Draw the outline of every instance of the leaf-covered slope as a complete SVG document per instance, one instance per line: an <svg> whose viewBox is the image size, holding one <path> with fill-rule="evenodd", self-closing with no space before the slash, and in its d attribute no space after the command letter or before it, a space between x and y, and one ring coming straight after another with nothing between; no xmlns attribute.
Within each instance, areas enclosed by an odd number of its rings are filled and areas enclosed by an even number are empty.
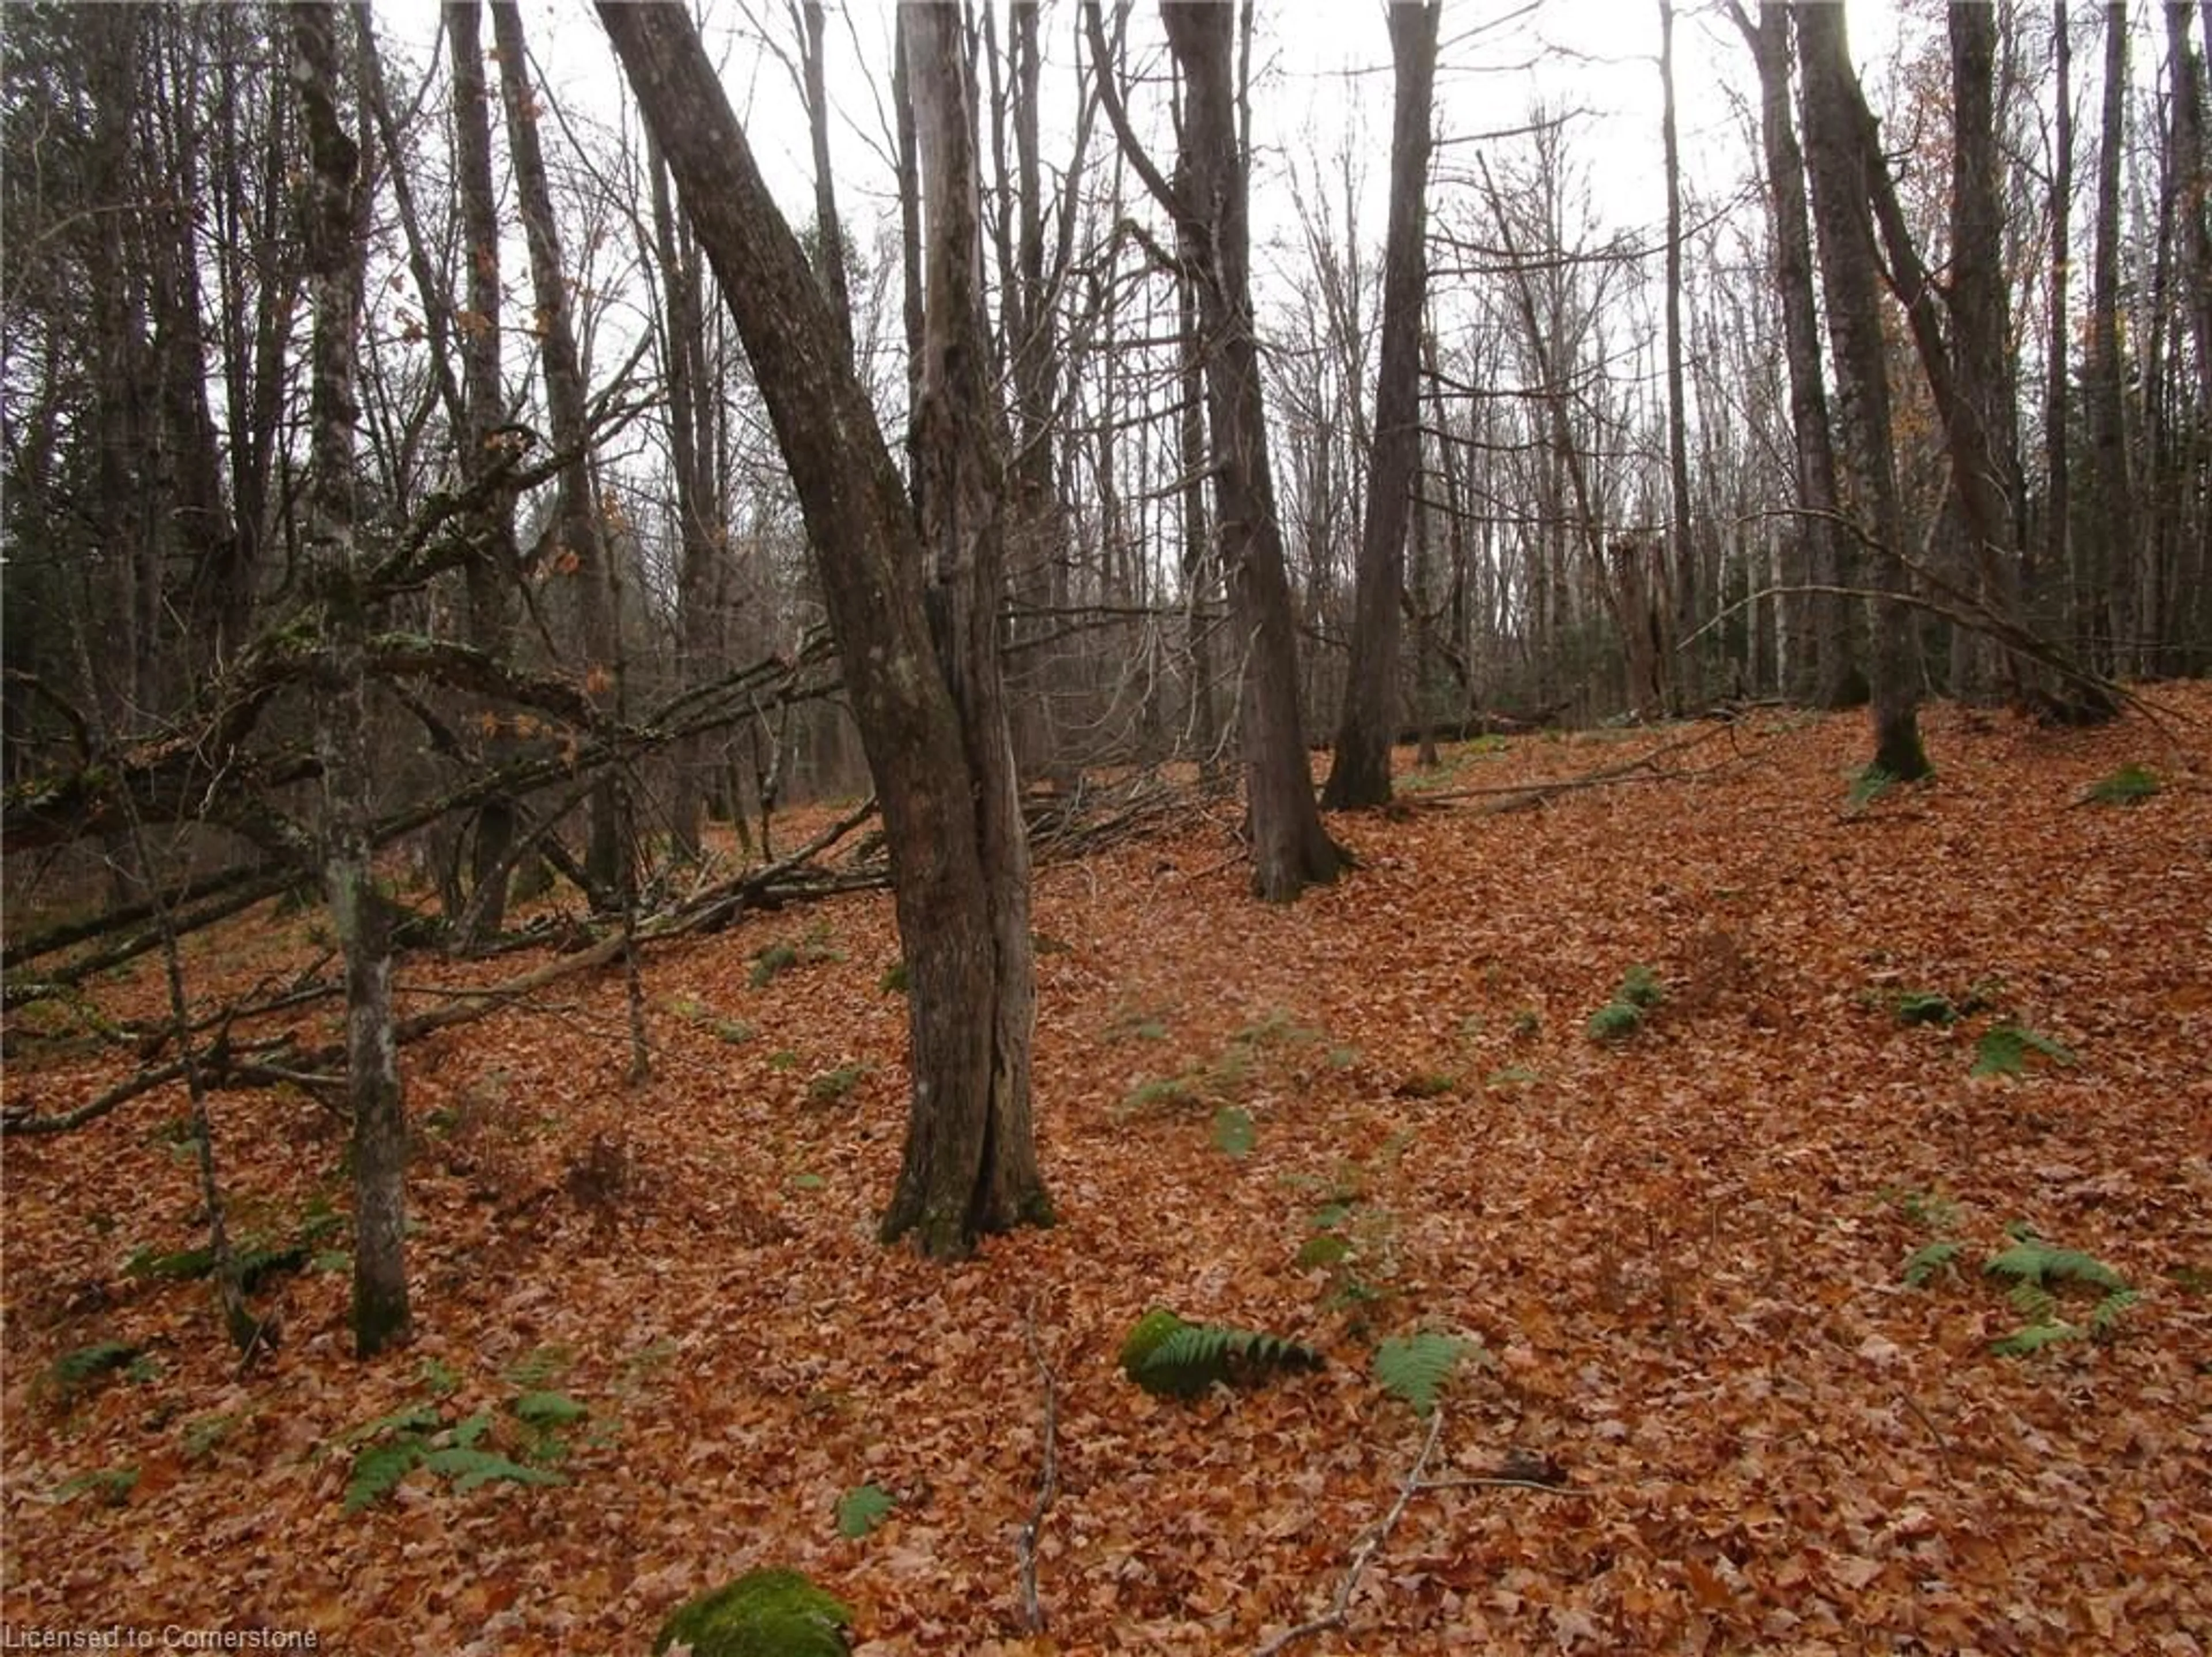
<svg viewBox="0 0 2212 1657"><path fill-rule="evenodd" d="M201 1286L124 1276L131 1252L199 1243L193 1170L156 1131L179 1101L155 1094L78 1136L6 1147L5 1620L317 1629L347 1653L638 1650L682 1599L758 1564L801 1569L852 1606L863 1652L1024 1651L1014 1539L1035 1510L1051 1364L1059 1489L1039 1527L1037 1587L1060 1650L1241 1651L1326 1609L1354 1546L1395 1498L1424 1429L1376 1385L1352 1328L1464 1330L1495 1358L1454 1377L1437 1455L1351 1607L1360 1651L1850 1648L1873 1630L1929 1649L2141 1650L2212 1623L2203 1396L2212 1352L2212 992L2203 975L2212 880L2203 688L2179 687L2180 752L2142 721L2067 734L1939 710L1927 722L1937 780L1844 812L1861 722L1762 716L1681 755L1696 775L1559 794L1540 811L1492 813L1482 789L1600 770L1669 740L1644 734L1459 750L1436 807L1337 821L1364 868L1285 911L1245 899L1231 815L1040 876L1041 984L1037 1112L1060 1226L1002 1240L951 1270L877 1248L870 1221L896 1171L905 1076L888 905L865 897L761 919L648 965L656 1076L626 1091L621 985L611 979L409 1050L418 1343L365 1367L344 1356L344 1273L313 1269L270 1286L285 1344L241 1380ZM551 1386L590 1407L557 1463L566 1483L456 1489L424 1474L349 1515L347 1433L411 1404L496 1419L500 1454L537 1453L511 1400ZM1971 1270L1907 1288L1902 1263L1941 1232L1986 1258L2016 1220L2099 1258L2145 1292L2113 1337L2009 1360L1988 1350L2019 1315ZM1295 1384L1182 1407L1123 1381L1115 1343L1147 1305L1300 1337L1345 1359ZM249 1232L290 1236L316 1192L343 1194L339 1137L312 1102L269 1093L215 1100L221 1154ZM1975 1042L2000 1017L2063 1043L2075 1064L1976 1079ZM143 1349L139 1362L61 1404L37 1393L42 1369L103 1337ZM1583 1025L1638 963L1669 992L1632 1039L1593 1045ZM264 918L195 970L258 978L307 946ZM2137 760L2169 785L2126 813L2078 806L2089 783ZM1461 1483L1516 1451L1567 1474L1574 1496ZM897 1504L864 1538L840 1536L838 1499L872 1482ZM1896 999L1919 991L1986 1005L1950 1026L1900 1022ZM752 984L754 955L820 928L793 969ZM1214 1148L1212 1114L1231 1104L1253 1122L1245 1156ZM89 1090L94 1069L13 1073L9 1089ZM1332 1264L1297 1264L1317 1227L1344 1241ZM153 975L102 994L155 1003Z"/></svg>

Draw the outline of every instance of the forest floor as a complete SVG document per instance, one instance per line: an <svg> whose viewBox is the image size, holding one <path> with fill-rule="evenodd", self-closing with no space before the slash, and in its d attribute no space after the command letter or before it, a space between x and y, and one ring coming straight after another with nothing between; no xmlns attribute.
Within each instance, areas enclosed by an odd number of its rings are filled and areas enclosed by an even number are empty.
<svg viewBox="0 0 2212 1657"><path fill-rule="evenodd" d="M1942 706L1925 716L1935 779L1850 806L1864 721L1761 710L1731 725L1482 740L1400 776L1404 811L1333 819L1361 868L1285 909L1248 899L1231 807L1038 874L1037 1122L1058 1220L947 1268L874 1241L902 1144L905 1011L888 898L848 895L659 949L645 964L652 1078L630 1087L623 982L611 972L407 1049L415 1343L367 1364L347 1353L343 1135L324 1108L283 1090L219 1095L211 1107L234 1232L309 1252L257 1290L283 1343L242 1374L205 1286L146 1270L205 1238L179 1093L148 1094L77 1134L6 1143L4 1591L9 1630L315 1630L328 1652L642 1653L674 1605L756 1564L801 1568L851 1605L862 1653L1252 1652L1343 1605L1297 1652L2165 1652L2212 1648L2212 686L2165 685L2159 717L2068 732ZM1327 1366L1181 1404L1142 1392L1116 1367L1124 1333L1149 1306L1313 1343ZM260 914L193 943L194 993L217 994L311 962L313 917ZM1377 1383L1375 1343L1420 1331L1472 1342L1428 1421ZM60 1111L127 1072L129 1057L12 1065L9 1093ZM1666 996L1613 1041L1586 1028L1637 966ZM1652 767L1512 812L1492 789L1612 769L1650 753ZM2015 1295L1984 1265L2032 1229L2052 1292ZM115 1015L156 1016L161 976L150 964L100 986ZM2165 785L2132 807L2088 797L2129 764ZM1042 1629L1029 1627L1022 1556L1029 1526ZM402 984L461 972L409 964Z"/></svg>

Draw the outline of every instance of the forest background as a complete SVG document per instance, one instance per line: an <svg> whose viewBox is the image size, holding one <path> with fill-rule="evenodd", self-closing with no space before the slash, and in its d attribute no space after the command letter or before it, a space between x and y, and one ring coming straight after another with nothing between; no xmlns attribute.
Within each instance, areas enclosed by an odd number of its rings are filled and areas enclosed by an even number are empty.
<svg viewBox="0 0 2212 1657"><path fill-rule="evenodd" d="M1553 1642L1818 1637L1859 1598L1931 1638L2182 1637L2202 1597L2058 1502L2018 1544L2072 1573L2047 1605L2007 1599L1976 1537L2027 1480L2106 1478L2106 1504L2201 1563L2202 1439L2173 1405L2203 1362L2202 1085L2171 1061L2202 1033L2202 692L2212 637L2212 318L2202 5L1901 6L1863 77L1837 7L1653 6L1660 52L1570 50L1531 8L1377 8L1371 50L1249 7L538 10L462 0L395 27L368 7L18 6L4 20L4 564L11 1617L116 1617L134 1580L205 1617L237 1599L255 1525L291 1513L340 1561L410 1524L452 1626L593 1640L771 1550L647 1537L646 1593L595 1566L544 1605L493 1593L483 1566L563 1506L565 1467L672 1491L704 1439L783 1553L847 1573L880 1641L1045 1639L1041 1561L1073 1564L1070 1625L1103 1639L1126 1590L1157 1641L1281 1646L1350 1624ZM1346 1450L1286 1399L1213 1429L1273 1446L1170 1541L1139 1524L1155 1464L1115 1459L1050 1541L1062 1393L1115 1434L1115 1343L1150 1300L1178 1301L1219 1354L1323 1358ZM1916 1384L1836 1479L1905 1493L1911 1525L1771 1502L1766 1453L1705 1439L1663 1478L1589 1447L1687 1443L1682 1364L1713 1360L1747 1443L1785 1430L1752 1379L1804 1304L1844 1307L1860 1380L1914 1377L1920 1351L1978 1362L1954 1405ZM1536 1554L1451 1527L1387 1586L1369 1567L1441 1477L1565 1500ZM1035 1465L977 1474L959 1389L871 1390L981 1346L1042 1404ZM252 1590L264 1626L376 1624L344 1569ZM1577 1178L1617 1179L1629 1205L1548 1264L1509 1216L1563 1226ZM737 1355L631 1274L691 1283L782 1332ZM1871 1065L1885 1084L1811 1098L1768 1037L1812 1028L1832 1074ZM727 1276L729 1248L757 1252L849 1374ZM1513 1444L1436 1471L1444 1392ZM1110 1216L1163 1200L1189 1245L1115 1255ZM1396 1475L1363 1356L1429 1427ZM1567 1570L1597 1489L1629 1490L1595 1577ZM1824 1213L1910 1254L1820 1272ZM1865 1387L1805 1381L1819 1435L1871 1420ZM1285 1550L1257 1599L1227 1587L1253 1525ZM2036 1422L2032 1465L1964 1434L2011 1409ZM2066 1386L2106 1401L2094 1432L2046 1412L2049 1349ZM1728 1202L1763 1226L1759 1267L1718 1266ZM903 1357L868 1332L885 1298L929 1308ZM928 1465L886 1456L890 1420L933 1424ZM777 1447L842 1422L793 1487ZM1014 1594L987 1581L993 1528L1018 1543ZM1547 1289L1489 1300L1485 1260ZM638 1240L686 1216L697 1257ZM1521 1133L1517 1172L1474 1154ZM2011 1319L1973 1294L2018 1278Z"/></svg>

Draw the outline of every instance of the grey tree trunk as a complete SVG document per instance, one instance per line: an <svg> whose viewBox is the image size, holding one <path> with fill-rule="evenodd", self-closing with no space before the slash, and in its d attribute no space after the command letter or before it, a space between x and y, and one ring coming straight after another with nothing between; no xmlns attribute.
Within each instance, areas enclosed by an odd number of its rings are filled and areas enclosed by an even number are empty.
<svg viewBox="0 0 2212 1657"><path fill-rule="evenodd" d="M290 9L295 69L311 160L305 235L312 314L307 559L325 618L316 736L325 791L324 879L334 931L344 964L355 1210L352 1325L357 1355L369 1357L409 1337L411 1318L404 1262L405 1117L392 1020L388 911L371 870L372 781L365 654L368 629L356 536L354 434L358 417L355 383L366 225L358 144L340 115L335 6L313 2Z"/></svg>
<svg viewBox="0 0 2212 1657"><path fill-rule="evenodd" d="M554 573L569 573L575 581L586 682L612 684L619 673L617 625L612 598L611 553L601 534L586 446L587 396L575 333L568 283L538 126L539 114L517 0L492 0L491 9L519 212L525 234L553 442L572 456L561 478L558 544L574 560L557 558ZM611 901L624 882L625 846L617 781L611 771L592 791L585 869L598 897Z"/></svg>
<svg viewBox="0 0 2212 1657"><path fill-rule="evenodd" d="M1790 7L1780 0L1761 0L1756 26L1738 9L1734 15L1754 56L1761 82L1763 151L1773 221L1776 278L1782 309L1799 506L1803 515L1796 527L1797 556L1791 582L1817 589L1785 600L1784 631L1790 666L1785 682L1790 695L1828 710L1856 705L1866 698L1865 682L1857 661L1856 608L1841 590L1851 585L1860 560L1838 533L1836 473L1816 302L1803 160L1796 138L1790 92Z"/></svg>
<svg viewBox="0 0 2212 1657"><path fill-rule="evenodd" d="M1239 712L1255 893L1268 902L1289 902L1308 886L1334 880L1348 861L1322 823L1312 783L1300 707L1297 642L1269 455L1261 375L1249 279L1249 180L1237 136L1237 101L1232 59L1235 13L1207 0L1162 0L1162 20L1184 88L1181 149L1174 183L1162 176L1137 144L1115 86L1095 0L1084 6L1103 100L1128 159L1176 223L1178 254L1197 286L1200 326L1206 345L1206 379L1218 548L1233 634L1230 647L1241 657Z"/></svg>
<svg viewBox="0 0 2212 1657"><path fill-rule="evenodd" d="M908 1234L933 1258L965 1253L981 1234L1049 1219L1050 1209L1036 1161L1028 1100L998 1046L1010 1020L1027 1026L1027 1008L1000 1007L1002 925L1023 872L1005 861L1017 848L988 839L988 817L999 808L969 752L1006 752L1005 730L968 732L932 638L923 584L928 559L902 483L813 271L775 206L693 25L682 8L608 3L599 9L743 340L798 495L890 842L895 902L908 974L911 1091L905 1163L884 1227L887 1236Z"/></svg>
<svg viewBox="0 0 2212 1657"><path fill-rule="evenodd" d="M1030 1113L1030 1055L1036 1001L1029 899L1030 859L1000 665L999 623L1005 584L1006 509L1006 430L994 397L981 278L981 247L974 80L957 10L927 3L908 5L903 40L915 108L921 192L929 236L924 250L924 350L917 413L917 490L938 659L950 680L970 781L971 832L984 869L988 941L981 1000L991 1008L988 1024L972 1033L988 1044L985 1094L962 1115L935 1118L927 1134L910 1134L897 1187L882 1227L886 1241L914 1230L927 1247L971 1206L1024 1217L1042 1193Z"/></svg>
<svg viewBox="0 0 2212 1657"><path fill-rule="evenodd" d="M2092 664L2117 675L2133 671L2136 529L2126 429L2124 362L2120 341L2120 228L2128 56L2125 0L2113 0L2105 7L2106 48L2089 308L2089 350L2083 376L2089 439L2094 531L2075 542L2082 564L2076 578L2090 605L2089 642Z"/></svg>
<svg viewBox="0 0 2212 1657"><path fill-rule="evenodd" d="M490 95L483 69L480 0L452 0L445 12L452 46L455 165L466 271L465 324L459 329L465 471L473 476L507 459L497 450L507 415L501 369L501 234L491 158ZM471 642L503 661L514 643L520 552L515 541L512 492L499 490L488 495L467 527L472 554L464 572ZM504 929L516 819L514 802L502 794L479 808L471 849L471 874L467 941L476 945L495 936ZM497 771L516 751L512 737L495 733L485 741L485 762Z"/></svg>
<svg viewBox="0 0 2212 1657"><path fill-rule="evenodd" d="M1659 0L1662 28L1662 149L1666 196L1665 314L1670 507L1669 562L1673 580L1667 655L1671 655L1673 641L1691 639L1698 628L1698 577L1697 549L1693 542L1682 320L1683 235L1680 169L1674 66L1674 0ZM1701 702L1705 692L1696 665L1702 654L1694 649L1681 658L1662 664L1661 672L1676 710Z"/></svg>
<svg viewBox="0 0 2212 1657"><path fill-rule="evenodd" d="M1398 721L1398 683L1406 541L1420 455L1420 344L1426 293L1426 201L1434 76L1442 0L1387 8L1395 83L1380 349L1368 488L1364 509L1347 681L1334 758L1322 799L1331 808L1382 806L1391 798L1390 751Z"/></svg>
<svg viewBox="0 0 2212 1657"><path fill-rule="evenodd" d="M1929 771L1917 724L1918 691L1907 607L1903 519L1894 469L1876 251L1869 212L1872 191L1861 118L1865 105L1849 56L1841 6L1824 4L1799 8L1795 14L1803 82L1807 160L1837 393L1835 406L1844 513L1871 545L1876 593L1872 663L1873 769L1903 782L1916 780Z"/></svg>
<svg viewBox="0 0 2212 1657"><path fill-rule="evenodd" d="M2075 163L2071 105L2071 32L2069 0L2053 0L2053 169L2049 197L2051 256L2048 324L2045 348L2044 451L2046 491L2040 566L2023 571L2023 603L2029 614L2049 622L2060 617L2059 602L2045 590L2048 583L2062 583L2072 566L2069 409L2072 326L2069 310L2072 192Z"/></svg>

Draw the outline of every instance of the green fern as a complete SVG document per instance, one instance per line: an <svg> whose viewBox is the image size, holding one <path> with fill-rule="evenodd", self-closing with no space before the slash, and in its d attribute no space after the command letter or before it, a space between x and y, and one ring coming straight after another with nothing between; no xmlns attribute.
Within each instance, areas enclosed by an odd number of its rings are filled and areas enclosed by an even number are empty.
<svg viewBox="0 0 2212 1657"><path fill-rule="evenodd" d="M2093 802L2103 805L2134 806L2160 793L2162 785L2155 775L2131 761L2120 766L2116 771L2090 785L2087 797Z"/></svg>
<svg viewBox="0 0 2212 1657"><path fill-rule="evenodd" d="M2021 1223L2010 1228L2014 1245L1985 1263L1984 1272L2014 1280L2008 1297L2025 1319L2021 1327L1990 1344L1992 1351L2002 1355L2027 1356L2054 1344L2081 1338L2111 1339L2117 1334L2120 1319L2141 1297L2112 1267L2083 1251L2054 1246ZM2058 1290L2071 1284L2104 1290L2084 1325L2058 1317Z"/></svg>
<svg viewBox="0 0 2212 1657"><path fill-rule="evenodd" d="M1650 967L1640 964L1631 966L1625 973L1616 993L1616 999L1645 1009L1658 1006L1666 997L1665 985Z"/></svg>
<svg viewBox="0 0 2212 1657"><path fill-rule="evenodd" d="M2129 1286L2110 1266L2082 1251L2054 1246L2023 1227L2014 1230L2015 1245L1985 1263L1984 1271L2043 1287L2076 1282L2110 1291L2125 1290Z"/></svg>
<svg viewBox="0 0 2212 1657"><path fill-rule="evenodd" d="M2026 1356L2057 1344L2080 1338L2085 1331L2070 1323L2029 1323L2006 1337L1990 1343L1990 1350L1996 1355L2008 1356Z"/></svg>
<svg viewBox="0 0 2212 1657"><path fill-rule="evenodd" d="M1126 1374L1140 1387L1157 1395L1187 1398L1199 1397L1217 1383L1257 1381L1279 1371L1316 1368L1323 1362L1321 1354L1310 1347L1268 1333L1212 1324L1191 1324L1165 1308L1155 1307L1140 1319L1123 1343L1120 1358Z"/></svg>
<svg viewBox="0 0 2212 1657"><path fill-rule="evenodd" d="M2072 1051L2057 1040L2024 1026L2005 1022L1994 1025L1978 1039L1976 1061L1970 1073L1972 1076L2020 1075L2029 1067L2031 1055L2063 1066L2075 1062Z"/></svg>
<svg viewBox="0 0 2212 1657"><path fill-rule="evenodd" d="M445 1448L429 1451L422 1459L422 1465L451 1481L456 1493L467 1493L495 1480L529 1485L556 1485L567 1482L559 1472L525 1465L498 1453L456 1444Z"/></svg>
<svg viewBox="0 0 2212 1657"><path fill-rule="evenodd" d="M1410 1336L1383 1340L1376 1349L1373 1368L1378 1382L1385 1391L1407 1403L1418 1416L1425 1419L1432 1413L1440 1393L1463 1359L1474 1347L1471 1342L1431 1331L1420 1331Z"/></svg>
<svg viewBox="0 0 2212 1657"><path fill-rule="evenodd" d="M369 1445L355 1456L343 1501L343 1510L348 1514L358 1513L387 1496L428 1454L428 1446L418 1435L409 1435L389 1442Z"/></svg>
<svg viewBox="0 0 2212 1657"><path fill-rule="evenodd" d="M64 1354L50 1363L42 1378L44 1387L58 1398L66 1402L104 1375L130 1368L141 1355L144 1349L135 1343L110 1339L96 1342Z"/></svg>
<svg viewBox="0 0 2212 1657"><path fill-rule="evenodd" d="M1950 1265L1963 1249L1963 1244L1953 1240L1941 1240L1928 1243L1915 1250L1907 1258L1903 1273L1903 1282L1909 1287L1922 1287Z"/></svg>

